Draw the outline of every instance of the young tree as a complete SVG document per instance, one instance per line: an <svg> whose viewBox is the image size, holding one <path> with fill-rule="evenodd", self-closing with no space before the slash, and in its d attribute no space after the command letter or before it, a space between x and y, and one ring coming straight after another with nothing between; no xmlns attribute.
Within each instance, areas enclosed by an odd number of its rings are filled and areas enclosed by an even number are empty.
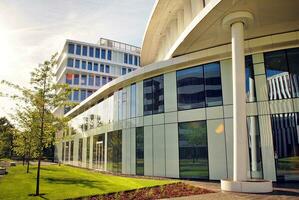
<svg viewBox="0 0 299 200"><path fill-rule="evenodd" d="M14 127L9 120L5 117L1 117L0 120L0 158L3 157L11 158L13 153L12 154L13 144L13 137Z"/></svg>
<svg viewBox="0 0 299 200"><path fill-rule="evenodd" d="M36 142L35 146L36 150L36 154L38 161L37 173L36 182L36 190L35 195L40 195L40 171L41 161L43 157L43 150L54 144L55 140L55 133L62 129L66 126L67 120L62 116L55 116L52 111L58 107L70 106L70 103L68 103L68 98L70 91L68 85L64 84L60 84L56 83L54 79L54 75L53 71L56 64L57 53L48 61L46 61L34 70L31 74L31 88L27 88L16 85L6 81L1 82L16 89L21 92L22 95L15 95L11 97L22 101L24 107L29 108L35 115L28 115L31 119L34 124L34 128L26 127L33 133L30 136L32 140Z"/></svg>

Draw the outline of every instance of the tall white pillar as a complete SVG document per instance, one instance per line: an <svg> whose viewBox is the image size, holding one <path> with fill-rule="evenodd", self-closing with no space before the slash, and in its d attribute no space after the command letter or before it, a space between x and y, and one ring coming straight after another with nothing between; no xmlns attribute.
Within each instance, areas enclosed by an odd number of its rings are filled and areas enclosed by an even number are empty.
<svg viewBox="0 0 299 200"><path fill-rule="evenodd" d="M245 78L245 66L244 43L244 25L242 21L236 22L231 25L232 44L232 56L233 88L233 135L234 139L233 143L234 145L233 181L243 181L247 179L247 152L248 145L247 141L246 116L246 101Z"/></svg>

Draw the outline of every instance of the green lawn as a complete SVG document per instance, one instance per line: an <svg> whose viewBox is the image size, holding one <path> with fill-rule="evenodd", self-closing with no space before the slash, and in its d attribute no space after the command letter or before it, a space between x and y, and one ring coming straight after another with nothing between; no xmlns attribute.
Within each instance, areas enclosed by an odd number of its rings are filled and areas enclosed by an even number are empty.
<svg viewBox="0 0 299 200"><path fill-rule="evenodd" d="M60 199L69 198L114 192L135 189L144 187L160 185L170 183L175 181L163 180L158 180L142 179L121 177L117 176L107 175L67 166L51 165L53 166L42 166L41 171L41 193L45 194L43 197L47 199ZM36 167L31 167L31 173L25 174L26 168L20 165L15 167L10 167L8 171L9 173L0 179L0 199L10 200L31 199L43 199L40 197L33 197L28 195L35 192L35 185Z"/></svg>

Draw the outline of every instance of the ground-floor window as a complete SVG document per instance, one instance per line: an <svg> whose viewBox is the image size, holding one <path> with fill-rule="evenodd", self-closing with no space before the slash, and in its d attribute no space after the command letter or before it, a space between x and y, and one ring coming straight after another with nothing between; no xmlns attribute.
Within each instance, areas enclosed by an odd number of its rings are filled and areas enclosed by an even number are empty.
<svg viewBox="0 0 299 200"><path fill-rule="evenodd" d="M251 178L258 179L262 179L263 177L262 160L261 147L260 136L260 132L258 118L257 116L249 116L251 117L247 117L247 122L248 138L249 154L250 168L250 172Z"/></svg>
<svg viewBox="0 0 299 200"><path fill-rule="evenodd" d="M65 148L65 144L66 143L62 142L62 155L61 160L64 161Z"/></svg>
<svg viewBox="0 0 299 200"><path fill-rule="evenodd" d="M65 161L69 161L69 142L66 142L65 145Z"/></svg>
<svg viewBox="0 0 299 200"><path fill-rule="evenodd" d="M74 145L74 141L71 141L70 150L70 161L73 161Z"/></svg>
<svg viewBox="0 0 299 200"><path fill-rule="evenodd" d="M88 137L86 143L86 159L87 167L89 167L90 155L90 137Z"/></svg>
<svg viewBox="0 0 299 200"><path fill-rule="evenodd" d="M108 133L107 136L107 170L112 172L121 173L122 169L122 131L120 130L118 131L113 131Z"/></svg>
<svg viewBox="0 0 299 200"><path fill-rule="evenodd" d="M105 134L99 134L101 135L97 135L93 136L93 168L95 169L104 170L104 164L105 158L104 160L105 154Z"/></svg>
<svg viewBox="0 0 299 200"><path fill-rule="evenodd" d="M299 113L288 113L284 114L279 114L271 115L272 132L273 136L274 151L274 155L276 167L277 180L282 181L299 181Z"/></svg>
<svg viewBox="0 0 299 200"><path fill-rule="evenodd" d="M80 165L82 161L83 147L83 138L80 138L79 141L78 155L78 159Z"/></svg>
<svg viewBox="0 0 299 200"><path fill-rule="evenodd" d="M187 122L179 123L179 158L180 178L209 179L208 158L207 130L206 121L195 121L193 122Z"/></svg>
<svg viewBox="0 0 299 200"><path fill-rule="evenodd" d="M142 127L137 127L136 130L136 175L144 175L144 128Z"/></svg>

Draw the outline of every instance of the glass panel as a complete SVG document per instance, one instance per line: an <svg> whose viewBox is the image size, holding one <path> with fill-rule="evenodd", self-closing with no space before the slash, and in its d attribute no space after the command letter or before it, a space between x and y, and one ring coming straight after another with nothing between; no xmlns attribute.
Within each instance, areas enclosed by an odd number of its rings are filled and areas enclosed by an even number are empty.
<svg viewBox="0 0 299 200"><path fill-rule="evenodd" d="M74 92L73 100L75 101L79 101L79 91L77 90L72 91Z"/></svg>
<svg viewBox="0 0 299 200"><path fill-rule="evenodd" d="M105 67L105 73L110 73L110 67L111 66L107 65Z"/></svg>
<svg viewBox="0 0 299 200"><path fill-rule="evenodd" d="M74 145L74 141L71 141L70 150L70 161L73 161Z"/></svg>
<svg viewBox="0 0 299 200"><path fill-rule="evenodd" d="M89 167L90 157L90 137L88 137L86 143L86 159L87 167Z"/></svg>
<svg viewBox="0 0 299 200"><path fill-rule="evenodd" d="M62 159L62 162L64 162L65 152L65 142L62 142L62 157L61 155Z"/></svg>
<svg viewBox="0 0 299 200"><path fill-rule="evenodd" d="M132 84L131 87L131 98L130 96L131 100L130 111L131 118L137 117L136 116L136 84Z"/></svg>
<svg viewBox="0 0 299 200"><path fill-rule="evenodd" d="M68 53L73 54L74 54L74 44L70 43L68 45Z"/></svg>
<svg viewBox="0 0 299 200"><path fill-rule="evenodd" d="M150 115L152 114L153 106L153 92L152 83L152 79L148 79L143 81L143 93L144 103L143 101L144 105L144 115Z"/></svg>
<svg viewBox="0 0 299 200"><path fill-rule="evenodd" d="M270 100L282 99L291 98L291 93L290 89L289 76L287 62L286 55L285 51L276 51L274 52L264 53L266 72L268 85L269 99Z"/></svg>
<svg viewBox="0 0 299 200"><path fill-rule="evenodd" d="M69 67L73 67L73 62L75 61L71 58L68 58L67 63L68 68Z"/></svg>
<svg viewBox="0 0 299 200"><path fill-rule="evenodd" d="M98 48L96 48L95 52L95 56L96 58L100 58L100 49Z"/></svg>
<svg viewBox="0 0 299 200"><path fill-rule="evenodd" d="M245 57L245 64L246 82L246 101L249 102L255 102L256 100L256 93L254 77L254 73L252 57L251 55Z"/></svg>
<svg viewBox="0 0 299 200"><path fill-rule="evenodd" d="M101 59L106 59L106 50L105 49L101 49Z"/></svg>
<svg viewBox="0 0 299 200"><path fill-rule="evenodd" d="M87 75L81 75L81 85L86 85L87 83Z"/></svg>
<svg viewBox="0 0 299 200"><path fill-rule="evenodd" d="M279 114L271 115L272 131L273 137L274 151L274 155L276 167L277 181L299 181L299 113L288 113L286 114Z"/></svg>
<svg viewBox="0 0 299 200"><path fill-rule="evenodd" d="M110 60L112 59L112 54L111 50L108 50L107 53L107 59Z"/></svg>
<svg viewBox="0 0 299 200"><path fill-rule="evenodd" d="M220 67L219 63L212 63L204 65L204 71L205 85L206 105L207 107L212 106L218 106L222 105L222 93L221 80Z"/></svg>
<svg viewBox="0 0 299 200"><path fill-rule="evenodd" d="M104 85L108 82L107 81L106 77L102 77L102 85Z"/></svg>
<svg viewBox="0 0 299 200"><path fill-rule="evenodd" d="M95 82L96 86L100 86L101 81L100 76L96 76L96 81Z"/></svg>
<svg viewBox="0 0 299 200"><path fill-rule="evenodd" d="M83 46L82 56L83 54L83 56L87 56L87 46Z"/></svg>
<svg viewBox="0 0 299 200"><path fill-rule="evenodd" d="M122 167L122 131L120 130L118 131L109 132L107 135L107 170L111 172L120 173L121 173Z"/></svg>
<svg viewBox="0 0 299 200"><path fill-rule="evenodd" d="M93 164L92 168L95 169L103 169L103 165L104 163L100 162L104 160L103 154L100 153L103 151L99 152L99 144L100 144L104 145L102 146L105 150L105 134L99 134L101 135L97 135L93 136Z"/></svg>
<svg viewBox="0 0 299 200"><path fill-rule="evenodd" d="M92 62L88 62L88 70L92 71Z"/></svg>
<svg viewBox="0 0 299 200"><path fill-rule="evenodd" d="M133 57L130 53L129 56L129 64L133 64Z"/></svg>
<svg viewBox="0 0 299 200"><path fill-rule="evenodd" d="M73 74L69 73L67 73L66 76L66 83L68 84L72 84Z"/></svg>
<svg viewBox="0 0 299 200"><path fill-rule="evenodd" d="M205 94L204 87L203 68L200 66L196 67L195 67L177 71L177 92L178 110L184 110L188 109L201 108L205 106Z"/></svg>
<svg viewBox="0 0 299 200"><path fill-rule="evenodd" d="M79 165L82 165L82 161L83 147L83 139L81 138L80 137L79 142L78 157L78 161Z"/></svg>
<svg viewBox="0 0 299 200"><path fill-rule="evenodd" d="M69 142L66 142L65 151L65 161L69 161Z"/></svg>
<svg viewBox="0 0 299 200"><path fill-rule="evenodd" d="M93 75L89 75L88 78L88 84L89 86L93 86L94 84L94 76Z"/></svg>
<svg viewBox="0 0 299 200"><path fill-rule="evenodd" d="M89 57L94 57L94 48L93 47L89 47Z"/></svg>
<svg viewBox="0 0 299 200"><path fill-rule="evenodd" d="M94 63L94 71L96 71L97 73L98 69L98 63Z"/></svg>
<svg viewBox="0 0 299 200"><path fill-rule="evenodd" d="M127 64L128 62L128 54L126 53L124 53L124 63Z"/></svg>
<svg viewBox="0 0 299 200"><path fill-rule="evenodd" d="M86 61L82 61L82 69L86 69Z"/></svg>
<svg viewBox="0 0 299 200"><path fill-rule="evenodd" d="M79 74L74 74L74 79L73 84L75 85L79 85Z"/></svg>
<svg viewBox="0 0 299 200"><path fill-rule="evenodd" d="M136 175L144 175L144 129L143 127L140 127L136 128Z"/></svg>
<svg viewBox="0 0 299 200"><path fill-rule="evenodd" d="M78 45L77 43L76 48L76 53L77 55L81 55L81 45Z"/></svg>
<svg viewBox="0 0 299 200"><path fill-rule="evenodd" d="M80 68L80 60L77 60L76 58L75 63L75 68Z"/></svg>
<svg viewBox="0 0 299 200"><path fill-rule="evenodd" d="M292 97L299 97L299 48L295 48L297 49L291 49L287 51L288 62L289 66L289 74L291 83L292 93Z"/></svg>
<svg viewBox="0 0 299 200"><path fill-rule="evenodd" d="M80 97L81 101L85 100L86 98L86 90L81 90L81 94Z"/></svg>
<svg viewBox="0 0 299 200"><path fill-rule="evenodd" d="M256 116L250 116L252 117L247 117L247 124L248 136L249 150L250 170L251 178L257 179L261 179L263 178L262 161L261 147L259 126L258 117Z"/></svg>
<svg viewBox="0 0 299 200"><path fill-rule="evenodd" d="M207 133L206 121L196 121L194 122L189 122L179 123L179 158L180 178L188 178L205 179L209 179L208 156Z"/></svg>
<svg viewBox="0 0 299 200"><path fill-rule="evenodd" d="M124 75L126 74L126 68L122 68L122 70L121 74Z"/></svg>
<svg viewBox="0 0 299 200"><path fill-rule="evenodd" d="M162 113L164 112L164 76L162 75L163 76L154 77L153 80L152 85L153 83L153 114Z"/></svg>
<svg viewBox="0 0 299 200"><path fill-rule="evenodd" d="M100 72L104 72L104 65L102 64L100 64Z"/></svg>

